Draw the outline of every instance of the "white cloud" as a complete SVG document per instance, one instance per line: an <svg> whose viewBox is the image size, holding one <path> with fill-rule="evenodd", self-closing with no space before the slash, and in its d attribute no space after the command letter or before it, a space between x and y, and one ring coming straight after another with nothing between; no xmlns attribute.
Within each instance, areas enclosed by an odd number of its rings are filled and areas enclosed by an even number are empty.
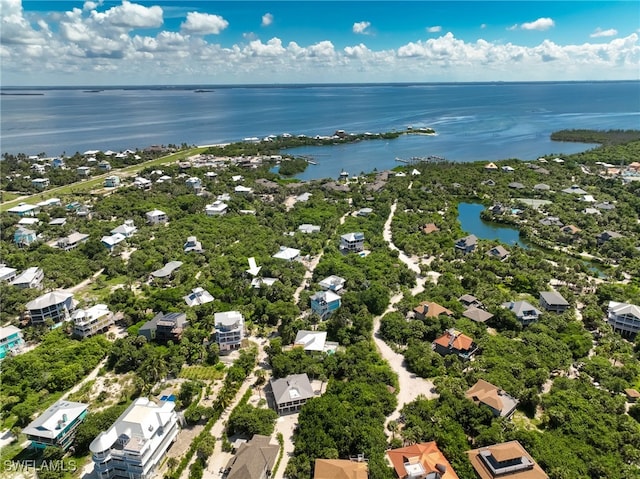
<svg viewBox="0 0 640 479"><path fill-rule="evenodd" d="M360 34L366 34L368 33L368 29L371 25L371 23L367 21L360 21L362 22L358 22L354 23L352 29L353 33Z"/></svg>
<svg viewBox="0 0 640 479"><path fill-rule="evenodd" d="M619 33L616 29L610 29L604 30L599 27L589 36L592 38L608 37L615 36Z"/></svg>
<svg viewBox="0 0 640 479"><path fill-rule="evenodd" d="M217 15L195 12L189 12L187 15L186 21L181 24L181 30L187 33L202 35L214 34L218 34L227 28L230 23L222 17Z"/></svg>
<svg viewBox="0 0 640 479"><path fill-rule="evenodd" d="M527 22L522 24L520 28L524 30L531 30L544 31L550 28L555 26L555 23L553 19L546 17L542 17L532 22Z"/></svg>
<svg viewBox="0 0 640 479"><path fill-rule="evenodd" d="M157 6L146 7L142 5L123 0L122 4L111 8L103 13L92 10L91 13L92 18L98 23L108 23L114 26L131 29L136 28L157 28L163 24L163 11L161 7Z"/></svg>
<svg viewBox="0 0 640 479"><path fill-rule="evenodd" d="M273 14L269 13L267 13L262 16L261 26L265 27L271 25L273 22L274 18Z"/></svg>
<svg viewBox="0 0 640 479"><path fill-rule="evenodd" d="M487 26L487 24L486 23L482 23L480 26L481 29L485 29Z"/></svg>
<svg viewBox="0 0 640 479"><path fill-rule="evenodd" d="M328 38L312 44L285 43L279 38L260 40L250 32L235 45L223 47L202 37L216 28L219 32L229 24L215 15L187 16L181 27L151 35L132 33L132 24L147 24L138 17L122 23L112 8L101 14L94 9L89 12L80 8L54 15L25 14L19 0L0 0L2 41L0 48L4 84L24 84L25 79L42 84L104 84L113 78L103 73L119 72L118 82L127 83L183 83L330 82L409 81L578 80L637 79L640 60L639 33L583 44L559 44L547 40L534 47L481 39L469 43L449 33L389 49L373 49L363 42L337 49Z"/></svg>
<svg viewBox="0 0 640 479"><path fill-rule="evenodd" d="M512 31L517 30L519 26L518 24L513 24L515 25L512 25L508 27L507 26L507 30Z"/></svg>
<svg viewBox="0 0 640 479"><path fill-rule="evenodd" d="M441 26L429 26L431 27L427 27L426 31L429 33L436 33L441 32L442 28Z"/></svg>

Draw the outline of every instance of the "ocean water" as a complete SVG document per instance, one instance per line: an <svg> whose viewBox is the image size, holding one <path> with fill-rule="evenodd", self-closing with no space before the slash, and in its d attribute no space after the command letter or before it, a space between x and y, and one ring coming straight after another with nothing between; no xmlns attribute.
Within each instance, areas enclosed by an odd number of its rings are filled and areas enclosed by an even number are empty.
<svg viewBox="0 0 640 479"><path fill-rule="evenodd" d="M91 149L112 150L143 148L152 144L208 144L238 141L246 137L262 137L272 134L332 135L338 128L353 133L378 132L404 129L408 126L435 128L437 136L404 136L391 141L377 140L333 147L305 148L288 151L313 156L318 164L310 166L300 179L335 177L344 169L352 174L397 166L396 158L436 155L454 161L495 160L507 158L533 159L543 155L571 153L588 149L591 145L551 142L549 136L552 131L567 128L619 129L640 128L640 82L480 83L456 84L246 86L140 87L112 88L92 92L90 88L38 89L4 89L0 101L0 148L1 152L51 155L70 154ZM202 87L212 91L196 93ZM34 95L18 95L14 93L38 93Z"/></svg>

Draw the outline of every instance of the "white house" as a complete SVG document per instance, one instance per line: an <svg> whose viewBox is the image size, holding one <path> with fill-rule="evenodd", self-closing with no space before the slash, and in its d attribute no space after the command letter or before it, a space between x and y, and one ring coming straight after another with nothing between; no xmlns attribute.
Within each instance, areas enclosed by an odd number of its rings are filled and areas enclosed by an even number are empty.
<svg viewBox="0 0 640 479"><path fill-rule="evenodd" d="M290 248L283 246L281 246L278 252L273 255L272 258L283 259L289 261L295 260L300 254L300 250L294 248Z"/></svg>
<svg viewBox="0 0 640 479"><path fill-rule="evenodd" d="M146 213L146 219L147 223L152 224L157 224L166 223L168 220L167 214L162 211L158 210L153 210Z"/></svg>
<svg viewBox="0 0 640 479"><path fill-rule="evenodd" d="M0 264L0 281L12 282L16 277L17 275L17 269L8 267L4 264Z"/></svg>
<svg viewBox="0 0 640 479"><path fill-rule="evenodd" d="M253 191L251 188L243 186L244 185L239 185L234 188L235 193L240 194L249 194L253 192Z"/></svg>
<svg viewBox="0 0 640 479"><path fill-rule="evenodd" d="M32 205L25 203L20 203L16 206L8 209L7 212L11 213L16 214L20 217L31 216L35 216L39 213L40 207L36 205Z"/></svg>
<svg viewBox="0 0 640 479"><path fill-rule="evenodd" d="M123 242L126 238L122 233L116 233L109 236L103 236L101 239L102 244L111 252L119 243Z"/></svg>
<svg viewBox="0 0 640 479"><path fill-rule="evenodd" d="M626 337L635 337L640 330L640 307L632 304L612 301L610 301L608 306L607 321L615 331Z"/></svg>
<svg viewBox="0 0 640 479"><path fill-rule="evenodd" d="M74 324L73 329L73 335L79 338L83 338L90 337L94 335L108 330L110 326L114 324L114 316L106 304L98 304L86 309L78 309L74 311L71 317Z"/></svg>
<svg viewBox="0 0 640 479"><path fill-rule="evenodd" d="M364 233L360 232L351 233L345 234L340 237L340 249L346 252L358 252L363 251L364 247Z"/></svg>
<svg viewBox="0 0 640 479"><path fill-rule="evenodd" d="M43 270L38 267L30 267L17 276L10 284L20 289L33 288L39 288L44 278Z"/></svg>
<svg viewBox="0 0 640 479"><path fill-rule="evenodd" d="M307 374L295 374L279 379L271 379L270 383L273 394L277 412L280 414L293 412L297 412L305 403L315 395Z"/></svg>
<svg viewBox="0 0 640 479"><path fill-rule="evenodd" d="M228 206L227 204L219 200L217 200L213 203L205 206L205 213L209 216L217 216L225 214L227 212Z"/></svg>
<svg viewBox="0 0 640 479"><path fill-rule="evenodd" d="M175 403L171 401L164 401L157 404L146 398L140 397L133 402L107 431L101 432L89 446L94 464L94 473L98 479L110 479L116 477L125 477L131 479L146 479L151 478L157 465L162 462L167 451L178 435L178 417L175 411Z"/></svg>
<svg viewBox="0 0 640 479"><path fill-rule="evenodd" d="M31 180L31 185L38 189L43 189L47 188L50 184L50 182L48 178L36 178Z"/></svg>
<svg viewBox="0 0 640 479"><path fill-rule="evenodd" d="M301 233L311 234L315 233L320 232L321 228L321 227L317 225L307 224L302 224L298 227L298 231L303 232Z"/></svg>
<svg viewBox="0 0 640 479"><path fill-rule="evenodd" d="M183 297L187 305L191 307L208 303L214 301L214 297L207 291L200 287L195 287L191 293Z"/></svg>
<svg viewBox="0 0 640 479"><path fill-rule="evenodd" d="M324 279L319 282L320 287L325 290L330 290L336 293L343 289L345 283L345 279L335 275L332 275Z"/></svg>
<svg viewBox="0 0 640 479"><path fill-rule="evenodd" d="M215 313L214 318L216 336L216 340L219 346L221 352L225 352L240 348L244 336L244 319L241 313L237 311L229 311L227 312Z"/></svg>
<svg viewBox="0 0 640 479"><path fill-rule="evenodd" d="M90 174L91 168L87 166L81 166L76 169L77 174L80 176L86 177L90 176Z"/></svg>
<svg viewBox="0 0 640 479"><path fill-rule="evenodd" d="M335 353L339 343L327 341L327 331L317 331L299 330L294 341L293 347L301 347L307 352L316 352Z"/></svg>
<svg viewBox="0 0 640 479"><path fill-rule="evenodd" d="M43 324L47 319L51 319L55 323L70 320L70 313L75 310L76 303L73 297L73 294L58 290L47 293L27 303L25 307L28 312L33 325Z"/></svg>
<svg viewBox="0 0 640 479"><path fill-rule="evenodd" d="M141 189L147 189L151 187L153 183L149 180L145 178L141 177L135 177L133 185Z"/></svg>
<svg viewBox="0 0 640 479"><path fill-rule="evenodd" d="M137 232L137 228L132 220L128 219L121 225L111 230L110 233L113 235L120 234L127 238L131 237L133 234Z"/></svg>

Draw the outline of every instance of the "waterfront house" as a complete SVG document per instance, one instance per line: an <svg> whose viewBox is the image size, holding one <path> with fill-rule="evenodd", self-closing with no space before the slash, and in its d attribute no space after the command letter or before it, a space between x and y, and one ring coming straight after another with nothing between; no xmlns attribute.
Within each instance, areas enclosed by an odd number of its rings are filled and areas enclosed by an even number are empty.
<svg viewBox="0 0 640 479"><path fill-rule="evenodd" d="M185 313L164 313L160 312L152 319L144 324L138 331L138 335L146 337L148 341L156 341L161 343L165 343L169 341L176 343L180 341L184 330L188 325L187 317Z"/></svg>
<svg viewBox="0 0 640 479"><path fill-rule="evenodd" d="M91 168L87 166L81 166L76 169L77 174L82 177L86 177L90 176L90 174Z"/></svg>
<svg viewBox="0 0 640 479"><path fill-rule="evenodd" d="M540 303L541 307L548 311L559 313L565 312L570 306L567 300L558 293L554 291L547 291L545 292L540 292Z"/></svg>
<svg viewBox="0 0 640 479"><path fill-rule="evenodd" d="M330 290L336 293L342 290L346 281L345 279L335 275L332 275L326 278L325 278L318 283L320 287L324 290Z"/></svg>
<svg viewBox="0 0 640 479"><path fill-rule="evenodd" d="M313 312L319 315L322 320L326 320L333 312L340 308L341 304L341 297L330 290L327 290L316 293L310 297L310 305Z"/></svg>
<svg viewBox="0 0 640 479"><path fill-rule="evenodd" d="M166 213L160 210L155 209L146 213L146 222L151 225L160 224L166 223L168 221L168 217Z"/></svg>
<svg viewBox="0 0 640 479"><path fill-rule="evenodd" d="M237 311L228 311L215 313L214 320L216 339L221 353L228 352L240 348L244 335L244 319L241 313Z"/></svg>
<svg viewBox="0 0 640 479"><path fill-rule="evenodd" d="M24 247L28 246L37 240L37 236L35 231L28 229L24 227L20 226L14 233L13 238L15 244L20 247Z"/></svg>
<svg viewBox="0 0 640 479"><path fill-rule="evenodd" d="M207 291L200 287L196 287L187 295L183 297L183 298L188 306L191 307L208 303L214 301L214 297Z"/></svg>
<svg viewBox="0 0 640 479"><path fill-rule="evenodd" d="M62 399L57 401L47 409L26 427L22 431L31 442L31 447L37 450L42 450L50 446L58 447L65 451L72 445L77 429L87 415L88 405L83 403L67 401Z"/></svg>
<svg viewBox="0 0 640 479"><path fill-rule="evenodd" d="M265 479L270 478L280 449L279 445L271 444L271 437L256 434L247 442L243 442L237 449L234 455L231 457L223 471L225 479Z"/></svg>
<svg viewBox="0 0 640 479"><path fill-rule="evenodd" d="M524 326L532 323L538 320L542 312L536 308L527 301L523 301L509 302L503 303L501 307L511 310L515 315L518 321Z"/></svg>
<svg viewBox="0 0 640 479"><path fill-rule="evenodd" d="M216 200L211 204L205 206L205 213L209 216L218 216L222 215L226 213L228 208L228 205L220 200Z"/></svg>
<svg viewBox="0 0 640 479"><path fill-rule="evenodd" d="M16 206L8 209L7 212L18 215L20 217L26 217L24 216L31 217L36 216L40 211L40 207L37 205L33 205L25 203L20 203Z"/></svg>
<svg viewBox="0 0 640 479"><path fill-rule="evenodd" d="M51 167L55 169L63 169L65 168L65 164L64 159L60 158L53 158L51 163Z"/></svg>
<svg viewBox="0 0 640 479"><path fill-rule="evenodd" d="M300 254L300 250L283 246L280 246L280 250L271 257L288 261L292 261L298 258Z"/></svg>
<svg viewBox="0 0 640 479"><path fill-rule="evenodd" d="M9 283L15 279L17 275L17 269L8 267L4 264L0 264L0 281L4 281Z"/></svg>
<svg viewBox="0 0 640 479"><path fill-rule="evenodd" d="M473 386L466 391L465 397L477 404L482 404L490 408L495 417L510 417L515 410L519 400L514 398L501 389L480 378Z"/></svg>
<svg viewBox="0 0 640 479"><path fill-rule="evenodd" d="M294 341L293 347L303 348L305 352L315 353L313 352L333 353L336 351L339 344L336 342L327 341L327 331L317 331L299 330Z"/></svg>
<svg viewBox="0 0 640 479"><path fill-rule="evenodd" d="M430 318L435 318L441 315L453 316L453 312L435 302L423 301L417 306L413 309L416 319L423 320Z"/></svg>
<svg viewBox="0 0 640 479"><path fill-rule="evenodd" d="M551 216L549 216L539 220L540 225L541 224L547 226L552 226L563 227L564 225L561 220L557 217Z"/></svg>
<svg viewBox="0 0 640 479"><path fill-rule="evenodd" d="M71 316L73 323L73 335L78 338L82 339L93 336L97 334L106 332L114 323L114 314L108 308L107 304L98 304L86 309L76 309Z"/></svg>
<svg viewBox="0 0 640 479"><path fill-rule="evenodd" d="M299 411L304 404L315 395L307 374L294 374L283 378L270 380L271 389L273 394L276 410L280 415Z"/></svg>
<svg viewBox="0 0 640 479"><path fill-rule="evenodd" d="M116 234L120 234L127 238L131 237L135 233L137 232L137 228L132 220L128 219L121 225L111 230L110 233L114 235Z"/></svg>
<svg viewBox="0 0 640 479"><path fill-rule="evenodd" d="M37 189L43 189L47 188L50 184L50 182L48 178L35 178L31 180L32 187L33 186Z"/></svg>
<svg viewBox="0 0 640 479"><path fill-rule="evenodd" d="M65 251L69 251L76 248L81 244L87 241L90 235L77 232L73 232L66 237L60 238L57 242L57 246Z"/></svg>
<svg viewBox="0 0 640 479"><path fill-rule="evenodd" d="M434 350L443 356L450 355L455 355L464 360L470 360L478 348L472 338L452 328L446 331L443 335L435 339L432 344Z"/></svg>
<svg viewBox="0 0 640 479"><path fill-rule="evenodd" d="M472 450L466 452L468 458L480 479L496 479L504 477L511 479L548 479L547 475L542 469L522 446L518 441L512 441L504 443L497 444Z"/></svg>
<svg viewBox="0 0 640 479"><path fill-rule="evenodd" d="M43 324L47 319L51 319L55 323L70 320L70 313L75 310L76 302L73 297L73 294L58 290L47 293L27 303L25 307L33 325L38 325Z"/></svg>
<svg viewBox="0 0 640 479"><path fill-rule="evenodd" d="M459 479L451 465L443 454L439 449L435 441L419 443L404 447L387 450L386 454L389 466L393 468L398 479Z"/></svg>
<svg viewBox="0 0 640 479"><path fill-rule="evenodd" d="M627 338L634 338L640 330L640 307L632 304L614 301L610 301L608 306L607 321L616 332Z"/></svg>
<svg viewBox="0 0 640 479"><path fill-rule="evenodd" d="M120 179L117 175L113 175L106 178L105 177L104 183L104 187L109 188L114 188L119 186L120 184Z"/></svg>
<svg viewBox="0 0 640 479"><path fill-rule="evenodd" d="M174 410L176 404L172 401L162 401L158 404L144 397L140 397L135 400L122 414L108 430L100 433L91 443L89 447L94 464L94 473L98 479L109 479L117 477L125 477L129 479L147 479L153 477L157 465L163 462L166 452L176 439L179 431L178 422L178 417Z"/></svg>
<svg viewBox="0 0 640 479"><path fill-rule="evenodd" d="M457 240L455 244L455 250L460 251L466 254L473 252L477 246L478 238L472 234Z"/></svg>
<svg viewBox="0 0 640 479"><path fill-rule="evenodd" d="M360 252L364 250L364 233L360 232L353 232L351 233L343 234L340 238L340 250L344 252Z"/></svg>
<svg viewBox="0 0 640 479"><path fill-rule="evenodd" d="M299 231L306 234L311 234L320 232L321 228L321 227L317 225L307 224L302 224L298 227L298 231Z"/></svg>
<svg viewBox="0 0 640 479"><path fill-rule="evenodd" d="M368 479L368 463L364 461L344 459L326 459L316 458L314 468L314 479Z"/></svg>
<svg viewBox="0 0 640 479"><path fill-rule="evenodd" d="M44 278L43 270L38 267L29 267L24 271L14 278L10 284L20 289L39 288Z"/></svg>
<svg viewBox="0 0 640 479"><path fill-rule="evenodd" d="M24 347L24 341L22 331L18 328L12 325L4 327L0 327L0 361L10 354L15 355Z"/></svg>

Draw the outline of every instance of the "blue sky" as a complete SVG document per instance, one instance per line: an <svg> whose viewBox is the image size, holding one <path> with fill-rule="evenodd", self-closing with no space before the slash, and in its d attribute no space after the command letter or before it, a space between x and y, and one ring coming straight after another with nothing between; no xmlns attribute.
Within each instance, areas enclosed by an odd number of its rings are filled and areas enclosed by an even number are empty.
<svg viewBox="0 0 640 479"><path fill-rule="evenodd" d="M56 1L0 0L2 85L28 84L43 85L173 84L362 82L615 80L640 78L640 9L636 1L499 2L473 1L422 2L358 1L211 2L207 1Z"/></svg>

